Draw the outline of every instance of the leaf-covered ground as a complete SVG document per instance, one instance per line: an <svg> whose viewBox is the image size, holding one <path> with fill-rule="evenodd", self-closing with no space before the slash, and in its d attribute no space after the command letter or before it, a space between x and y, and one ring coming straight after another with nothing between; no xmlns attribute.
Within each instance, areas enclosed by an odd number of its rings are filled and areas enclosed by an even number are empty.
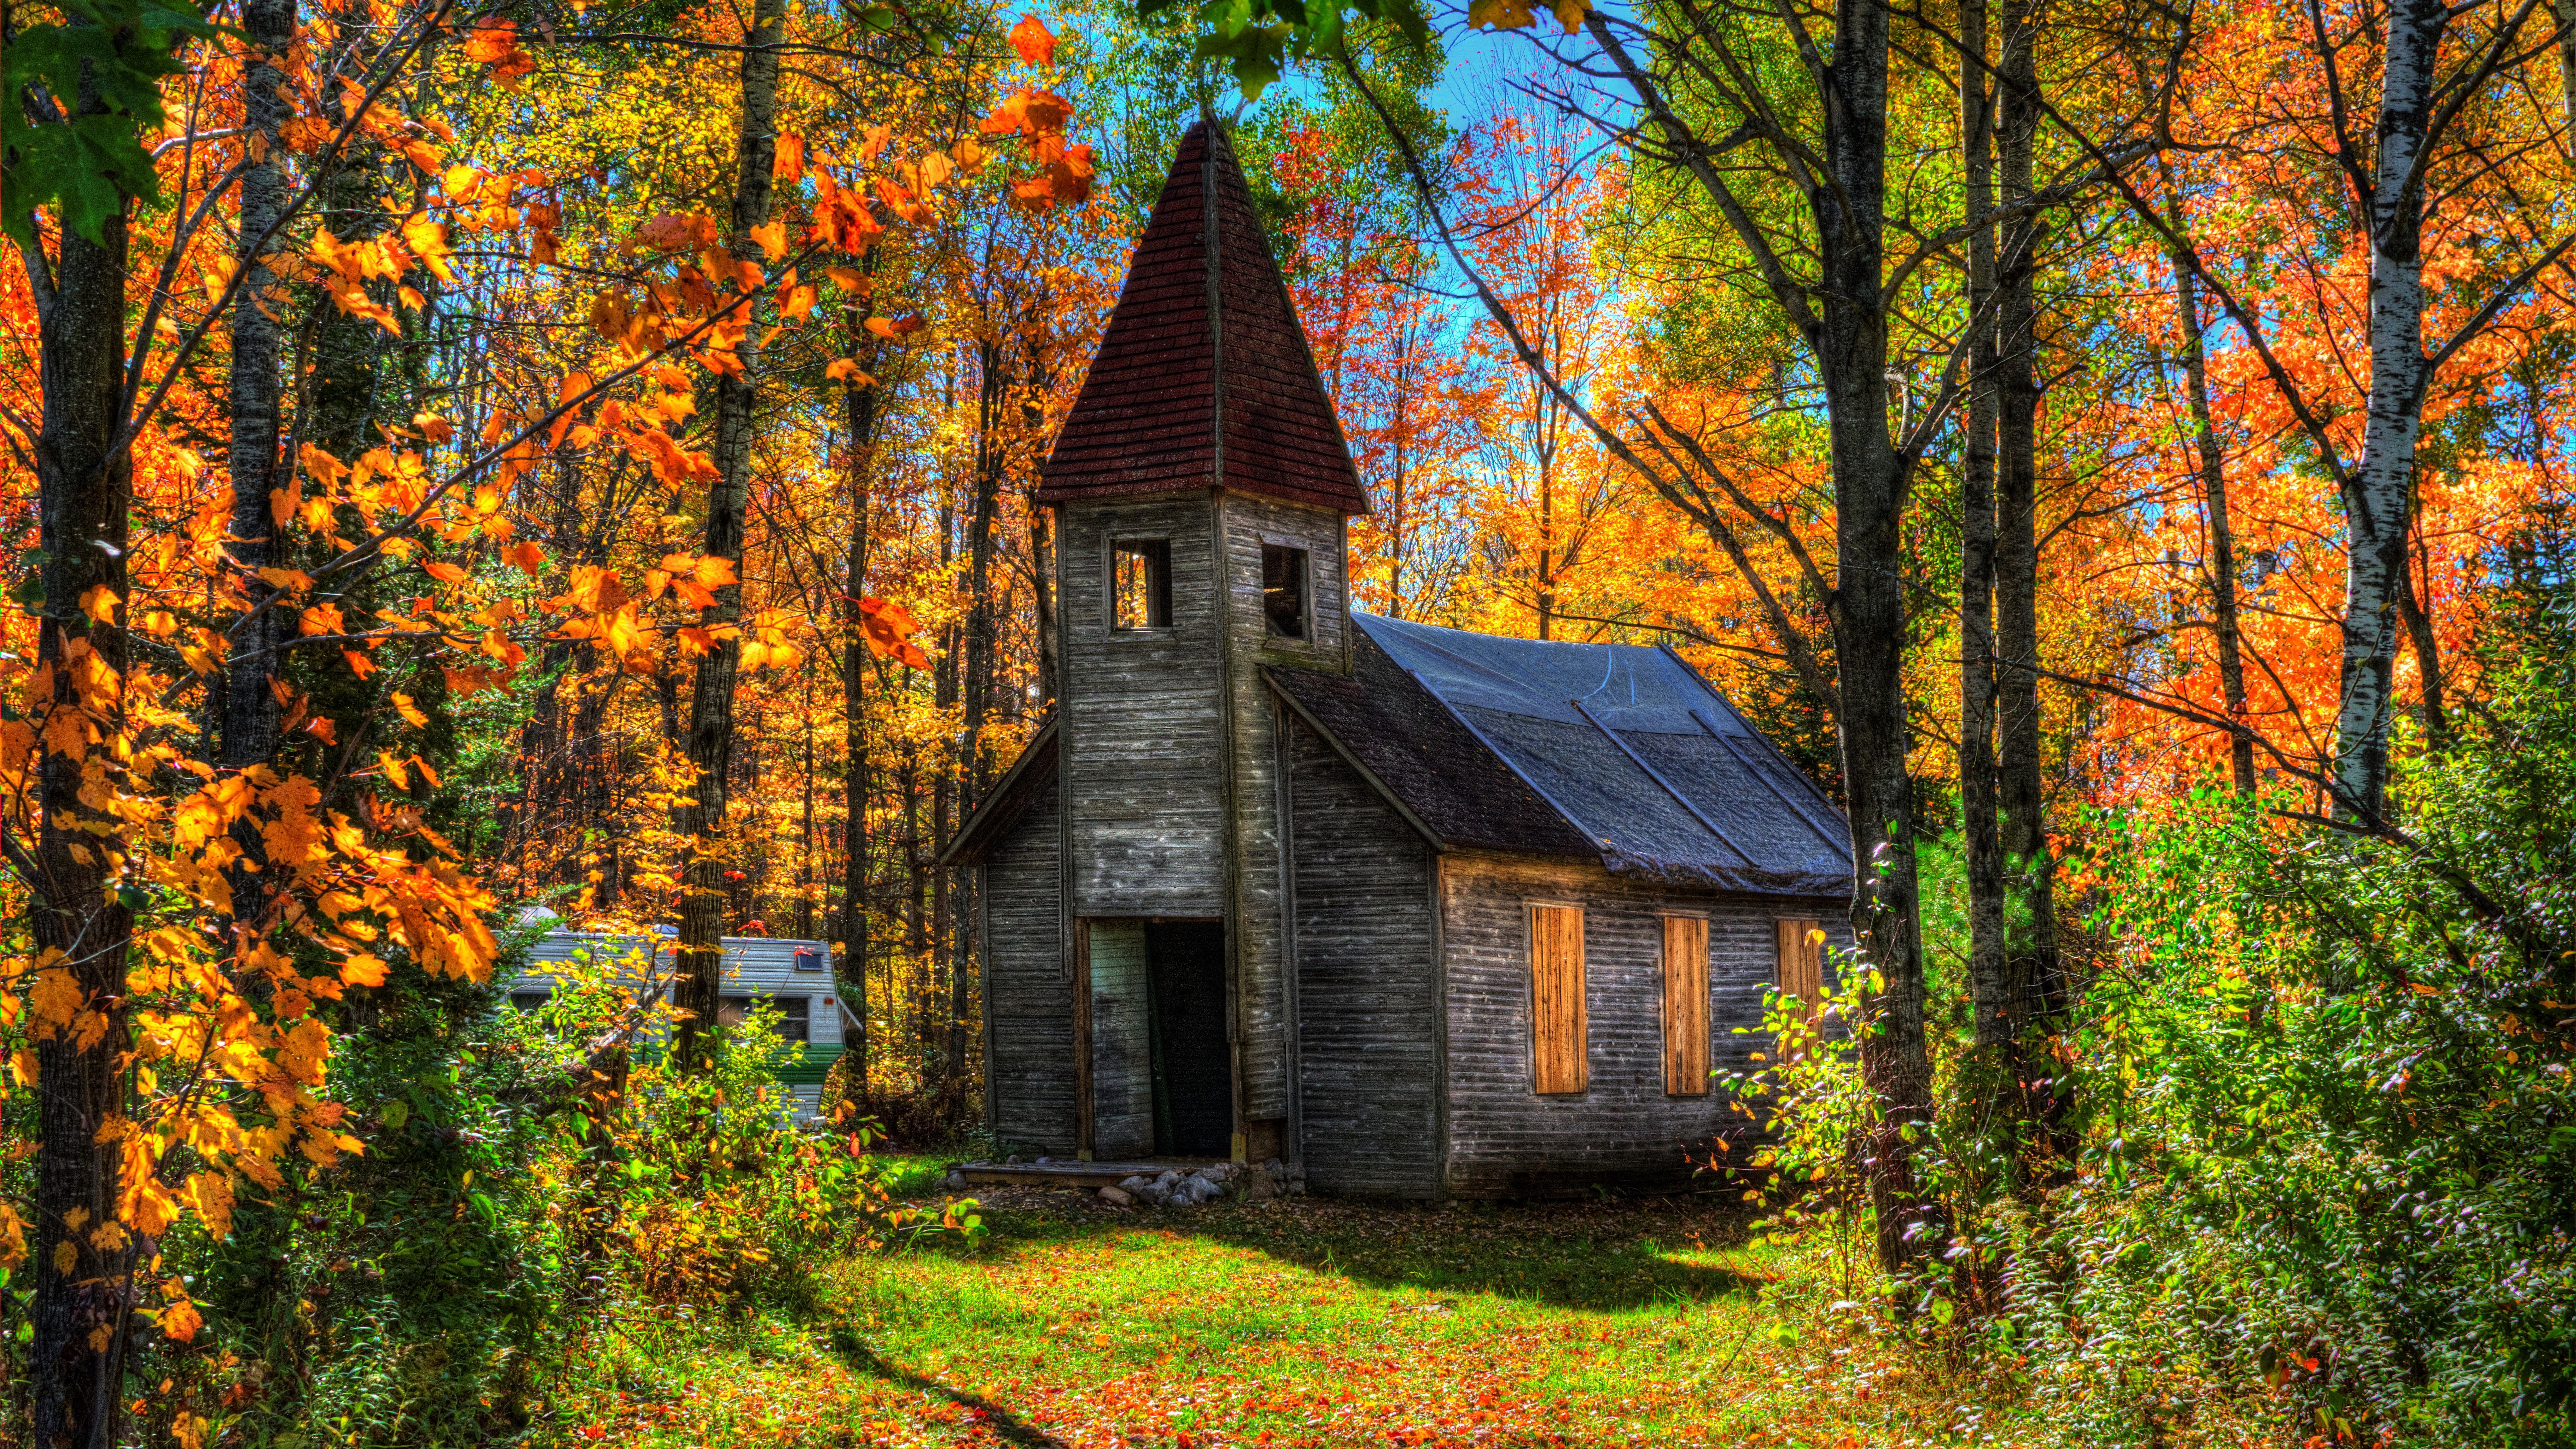
<svg viewBox="0 0 2576 1449"><path fill-rule="evenodd" d="M942 1246L836 1265L808 1314L726 1324L632 1322L597 1347L591 1390L554 1408L574 1439L640 1444L1155 1445L1493 1444L1876 1445L2008 1442L1941 1401L1924 1362L1871 1328L1872 1315L1847 1298L1830 1243L1787 1249L1751 1242L1740 1212L1711 1198L1584 1205L1368 1205L1315 1199L1179 1213L1111 1209L1075 1192L1006 1191L983 1198L991 1236L972 1252Z"/></svg>

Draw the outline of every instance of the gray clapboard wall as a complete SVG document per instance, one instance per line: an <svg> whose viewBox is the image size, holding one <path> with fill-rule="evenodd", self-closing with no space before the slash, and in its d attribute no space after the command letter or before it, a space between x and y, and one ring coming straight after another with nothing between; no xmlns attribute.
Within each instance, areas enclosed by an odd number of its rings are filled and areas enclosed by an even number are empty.
<svg viewBox="0 0 2576 1449"><path fill-rule="evenodd" d="M1108 1161L1151 1157L1155 1148L1152 1097L1152 1066L1148 1020L1150 977L1145 923L1134 921L1092 921L1087 927L1090 966L1095 1157Z"/></svg>
<svg viewBox="0 0 2576 1449"><path fill-rule="evenodd" d="M988 1022L992 1037L990 1079L995 1111L993 1130L1005 1143L1071 1157L1079 1131L1075 1098L1073 989L1064 967L1060 910L1059 787L1051 782L1039 790L1020 819L992 847L980 864Z"/></svg>
<svg viewBox="0 0 2576 1449"><path fill-rule="evenodd" d="M1846 902L1773 900L1693 891L1615 875L1599 867L1458 852L1441 860L1448 1014L1449 1187L1459 1195L1519 1195L1581 1191L1593 1184L1678 1185L1690 1179L1685 1155L1725 1129L1739 1134L1753 1125L1721 1091L1698 1097L1669 1097L1664 1090L1661 1026L1661 915L1667 911L1708 916L1712 1064L1720 1071L1740 1070L1768 1039L1733 1030L1760 1027L1762 992L1776 977L1778 918L1818 918L1837 945L1847 944ZM1583 1093L1541 1096L1532 1089L1527 907L1533 903L1579 905L1584 909L1589 1085Z"/></svg>
<svg viewBox="0 0 2576 1449"><path fill-rule="evenodd" d="M1225 686L1233 751L1236 870L1232 919L1237 976L1236 1023L1242 1074L1242 1115L1247 1122L1282 1121L1289 1115L1288 1024L1281 941L1277 756L1272 707L1259 673L1263 664L1346 673L1349 629L1344 571L1344 518L1337 511L1254 494L1228 492L1218 495L1223 519L1228 606ZM1294 640L1270 636L1264 602L1263 546L1274 543L1306 550L1308 557L1308 639Z"/></svg>
<svg viewBox="0 0 2576 1449"><path fill-rule="evenodd" d="M1067 636L1063 659L1061 778L1068 812L1072 911L1076 916L1223 916L1226 890L1220 620L1216 605L1214 512L1204 493L1143 499L1077 502L1063 509L1062 595ZM1169 541L1171 627L1130 631L1112 630L1109 607L1110 550L1115 540L1155 537Z"/></svg>
<svg viewBox="0 0 2576 1449"><path fill-rule="evenodd" d="M1297 1035L1302 1097L1299 1135L1311 1183L1324 1190L1417 1197L1437 1196L1439 1040L1429 846L1330 746L1302 723L1289 723L1289 806L1296 919Z"/></svg>

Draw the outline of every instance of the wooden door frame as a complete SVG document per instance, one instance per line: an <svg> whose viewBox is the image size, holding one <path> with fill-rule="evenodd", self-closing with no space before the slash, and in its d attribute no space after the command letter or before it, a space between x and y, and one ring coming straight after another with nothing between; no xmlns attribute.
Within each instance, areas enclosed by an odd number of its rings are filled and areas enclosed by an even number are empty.
<svg viewBox="0 0 2576 1449"><path fill-rule="evenodd" d="M1231 977L1233 926L1228 917L1196 915L1102 915L1073 917L1073 1011L1074 1067L1077 1127L1077 1154L1080 1160L1094 1160L1096 1143L1090 926L1096 921L1147 926L1163 922L1223 925L1229 945L1225 964ZM1238 1141L1242 1135L1240 1063L1239 1045L1229 1028L1228 1048L1234 1088L1235 1134ZM1150 948L1147 965L1148 991L1152 988Z"/></svg>
<svg viewBox="0 0 2576 1449"><path fill-rule="evenodd" d="M1094 1154L1095 1124L1093 1096L1093 1073L1090 940L1088 917L1074 918L1073 1024L1077 1155L1080 1160L1091 1161Z"/></svg>

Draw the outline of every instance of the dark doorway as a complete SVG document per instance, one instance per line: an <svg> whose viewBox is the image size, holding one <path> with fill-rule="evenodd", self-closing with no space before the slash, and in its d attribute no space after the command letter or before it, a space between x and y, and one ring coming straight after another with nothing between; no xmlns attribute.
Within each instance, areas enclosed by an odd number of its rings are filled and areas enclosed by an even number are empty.
<svg viewBox="0 0 2576 1449"><path fill-rule="evenodd" d="M1230 1057L1225 1026L1225 933L1222 921L1153 922L1147 928L1155 1149L1159 1155L1225 1158L1232 1154L1233 1109Z"/></svg>

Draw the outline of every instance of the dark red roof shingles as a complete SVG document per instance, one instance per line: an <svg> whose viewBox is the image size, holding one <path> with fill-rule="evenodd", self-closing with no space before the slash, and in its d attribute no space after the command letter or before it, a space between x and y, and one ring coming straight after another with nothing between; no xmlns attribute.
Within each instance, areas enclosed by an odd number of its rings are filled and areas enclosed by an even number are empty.
<svg viewBox="0 0 2576 1449"><path fill-rule="evenodd" d="M1315 370L1309 345L1256 216L1242 171L1220 127L1203 119L1185 133L1080 396L1041 471L1038 504L1221 486L1359 513L1371 511L1340 426ZM1206 203L1212 184L1216 200L1212 248ZM1211 289L1215 294L1222 337L1208 318Z"/></svg>

